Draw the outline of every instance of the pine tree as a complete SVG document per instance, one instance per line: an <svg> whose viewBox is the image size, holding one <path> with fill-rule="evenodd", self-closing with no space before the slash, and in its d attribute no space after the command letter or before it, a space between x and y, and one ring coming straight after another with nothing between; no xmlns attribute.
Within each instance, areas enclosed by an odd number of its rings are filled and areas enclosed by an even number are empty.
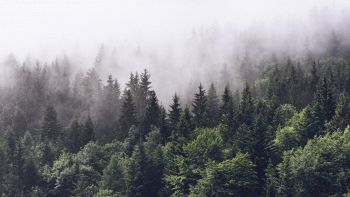
<svg viewBox="0 0 350 197"><path fill-rule="evenodd" d="M130 163L127 168L126 173L126 178L127 196L131 196L140 197L145 196L145 194L147 190L144 185L145 183L145 178L144 174L146 169L146 158L144 150L142 143L136 146L135 146L134 150L130 159ZM150 178L152 177L147 177Z"/></svg>
<svg viewBox="0 0 350 197"><path fill-rule="evenodd" d="M87 103L90 105L94 104L97 100L99 93L100 95L101 87L101 81L97 72L96 69L92 68L90 68L82 82L83 90L84 97L87 98Z"/></svg>
<svg viewBox="0 0 350 197"><path fill-rule="evenodd" d="M216 89L213 83L212 82L208 91L207 111L208 115L208 126L210 127L216 127L219 121L219 99L217 94Z"/></svg>
<svg viewBox="0 0 350 197"><path fill-rule="evenodd" d="M220 116L221 122L229 127L233 127L234 122L234 105L232 95L229 89L228 84L226 87L225 85L224 94L223 92L222 99L220 109Z"/></svg>
<svg viewBox="0 0 350 197"><path fill-rule="evenodd" d="M242 94L239 106L238 113L238 120L240 124L245 124L248 126L252 125L254 116L253 118L254 108L253 99L250 92L250 88L248 84L246 82L246 85L242 92Z"/></svg>
<svg viewBox="0 0 350 197"><path fill-rule="evenodd" d="M71 152L75 153L79 151L82 143L81 142L81 138L82 138L81 134L82 132L82 128L78 120L76 119L74 119L71 124L70 126L68 138L69 144L68 148L70 152Z"/></svg>
<svg viewBox="0 0 350 197"><path fill-rule="evenodd" d="M89 114L82 129L81 142L83 147L85 145L91 141L95 139L94 136L94 125L90 115Z"/></svg>
<svg viewBox="0 0 350 197"><path fill-rule="evenodd" d="M198 93L195 94L195 97L192 105L193 109L192 111L194 115L194 123L198 128L201 127L206 127L207 125L207 99L206 92L203 88L202 84L200 84L198 89Z"/></svg>
<svg viewBox="0 0 350 197"><path fill-rule="evenodd" d="M160 109L159 122L158 124L159 128L162 138L162 142L165 143L168 139L170 135L169 122L167 116L166 110L161 105Z"/></svg>
<svg viewBox="0 0 350 197"><path fill-rule="evenodd" d="M146 114L145 118L143 122L141 134L143 137L148 134L149 131L150 133L151 126L159 126L160 114L160 108L158 104L158 100L155 92L153 91L149 91L149 97L147 106L146 110Z"/></svg>
<svg viewBox="0 0 350 197"><path fill-rule="evenodd" d="M154 129L146 136L146 140L143 144L145 153L146 161L146 168L144 172L145 178L144 183L146 194L145 192L144 196L157 196L162 186L163 170L164 166L163 162L162 139L161 133L160 133L159 129Z"/></svg>
<svg viewBox="0 0 350 197"><path fill-rule="evenodd" d="M120 113L120 88L117 80L113 80L110 74L107 81L107 85L103 89L102 93L101 98L98 102L97 116L96 133L99 134L99 139L103 141L109 141L117 137L118 137L116 132L118 129L118 120Z"/></svg>
<svg viewBox="0 0 350 197"><path fill-rule="evenodd" d="M123 98L123 102L121 110L121 116L119 117L120 131L121 140L123 140L127 137L130 127L137 124L135 108L132 95L130 90L125 90Z"/></svg>
<svg viewBox="0 0 350 197"><path fill-rule="evenodd" d="M151 82L149 80L151 76L150 75L147 70L148 69L144 69L144 71L140 76L140 80L139 85L140 89L139 90L139 94L137 98L137 103L139 104L137 110L138 108L137 115L139 121L140 121L144 119L146 114L145 115L147 108L148 100L148 96L150 96L150 91L151 85L150 87Z"/></svg>
<svg viewBox="0 0 350 197"><path fill-rule="evenodd" d="M55 109L52 105L48 105L45 111L43 123L42 122L41 136L43 139L47 139L49 140L56 141L61 135L61 129L57 119L57 113Z"/></svg>
<svg viewBox="0 0 350 197"><path fill-rule="evenodd" d="M121 157L120 159L117 155L113 155L110 160L109 163L105 169L104 169L100 184L101 189L106 189L111 190L115 193L121 194L125 195L126 189L126 184L124 175L124 171L122 162L123 162Z"/></svg>
<svg viewBox="0 0 350 197"><path fill-rule="evenodd" d="M173 103L170 105L169 116L169 120L170 126L169 124L170 129L172 132L177 129L179 121L180 121L180 117L182 110L180 106L179 99L177 95L178 94L175 94L172 99Z"/></svg>
<svg viewBox="0 0 350 197"><path fill-rule="evenodd" d="M136 101L136 97L137 99L140 91L139 88L140 90L139 83L139 76L137 72L135 75L132 73L130 73L129 80L130 81L126 84L128 89L130 90L133 97L135 98L135 103Z"/></svg>
<svg viewBox="0 0 350 197"><path fill-rule="evenodd" d="M194 129L193 120L193 118L188 107L186 107L182 113L181 113L177 130L174 130L172 134L173 137L172 138L182 137L187 138L191 136Z"/></svg>
<svg viewBox="0 0 350 197"><path fill-rule="evenodd" d="M334 131L338 129L341 131L342 131L349 125L350 121L350 100L346 92L344 90L339 96L337 100L335 112L335 114L333 118L330 123L330 128L327 129L330 131Z"/></svg>
<svg viewBox="0 0 350 197"><path fill-rule="evenodd" d="M23 136L27 129L27 121L23 111L18 108L17 107L14 114L13 123L13 130L15 134L18 138Z"/></svg>
<svg viewBox="0 0 350 197"><path fill-rule="evenodd" d="M326 77L323 77L320 81L317 89L313 103L313 110L315 117L321 123L319 124L324 124L324 122L330 120L333 116L335 110L334 91Z"/></svg>

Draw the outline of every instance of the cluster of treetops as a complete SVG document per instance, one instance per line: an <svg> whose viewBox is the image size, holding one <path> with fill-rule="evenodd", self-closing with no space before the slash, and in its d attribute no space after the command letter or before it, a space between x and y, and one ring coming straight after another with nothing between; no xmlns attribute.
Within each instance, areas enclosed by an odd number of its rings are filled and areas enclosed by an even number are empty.
<svg viewBox="0 0 350 197"><path fill-rule="evenodd" d="M71 85L64 68L56 65L49 67L16 67L16 82L13 87L2 90L1 102L0 187L1 196L19 197L26 196L69 196L94 197L139 196L147 197L162 196L345 196L350 195L350 130L346 128L350 121L350 61L342 58L327 58L302 66L298 63L288 60L285 64L267 66L254 83L246 83L240 92L233 94L229 86L217 92L214 83L207 90L200 84L191 105L181 105L181 99L175 94L167 110L160 105L155 92L151 89L150 74L145 70L140 74L132 73L122 95L118 82L109 76L106 84L102 83L95 69L90 70Z"/></svg>

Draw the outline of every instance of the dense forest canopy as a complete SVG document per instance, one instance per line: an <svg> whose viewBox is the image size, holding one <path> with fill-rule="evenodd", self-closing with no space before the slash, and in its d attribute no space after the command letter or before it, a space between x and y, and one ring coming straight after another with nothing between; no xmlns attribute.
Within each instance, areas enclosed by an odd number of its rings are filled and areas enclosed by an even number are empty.
<svg viewBox="0 0 350 197"><path fill-rule="evenodd" d="M120 7L110 2L80 1L60 4L55 0L56 9L40 0L28 0L16 7L29 21L22 21L22 17L13 17L11 4L0 4L0 27L6 30L0 33L0 56L14 49L13 53L0 60L0 197L69 197L141 197L270 196L350 196L350 71L349 4L333 3L327 7L318 6L311 12L304 7L291 4L273 6L276 2L256 3L256 7L243 3L195 3L165 4L154 0L151 7L120 3ZM93 40L93 35L108 32L112 35L120 31L131 37L116 44L109 40L84 56L74 48L51 56L58 49L49 44L43 56L29 54L26 58L20 47L36 43L26 49L39 48L41 35L45 43L57 38L56 31L73 37L67 41L73 43L76 36ZM126 27L138 29L138 33L128 31ZM274 22L266 23L265 18L274 18ZM271 10L262 10L263 6L272 6ZM252 25L247 24L248 19L257 22ZM112 28L114 19L119 28ZM19 34L21 27L28 34ZM123 14L131 18L124 22ZM188 35L188 25L194 29ZM214 17L219 22L210 23ZM38 30L28 30L36 25ZM49 17L44 21L40 15ZM231 21L233 15L238 19ZM44 29L43 34L36 33Z"/></svg>
<svg viewBox="0 0 350 197"><path fill-rule="evenodd" d="M316 196L347 195L350 188L349 148L350 98L350 59L341 53L318 59L296 59L286 58L285 62L261 66L264 70L253 79L246 79L243 88L233 90L229 84L219 90L213 82L208 88L199 83L190 103L183 102L181 97L175 93L169 106L163 106L152 87L151 74L147 69L137 72L130 73L128 82L121 89L121 84L111 75L104 78L100 76L96 65L84 73L79 73L72 77L69 60L58 60L49 65L38 62L34 67L16 64L11 67L14 85L1 88L0 125L0 190L3 196L279 196Z"/></svg>

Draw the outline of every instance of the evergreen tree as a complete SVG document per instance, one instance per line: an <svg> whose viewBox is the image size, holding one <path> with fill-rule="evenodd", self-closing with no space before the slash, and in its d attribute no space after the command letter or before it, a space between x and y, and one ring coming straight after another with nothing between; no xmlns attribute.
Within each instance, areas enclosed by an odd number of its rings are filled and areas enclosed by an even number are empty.
<svg viewBox="0 0 350 197"><path fill-rule="evenodd" d="M122 136L123 137L119 140L123 140L127 137L130 127L137 124L137 121L135 112L135 108L132 95L130 90L125 90L123 98L123 102L121 110L121 115L119 119L120 129L120 136Z"/></svg>
<svg viewBox="0 0 350 197"><path fill-rule="evenodd" d="M217 94L216 89L213 83L212 82L208 91L207 109L208 117L208 126L210 127L216 127L219 121L219 99Z"/></svg>
<svg viewBox="0 0 350 197"><path fill-rule="evenodd" d="M231 141L234 131L236 128L236 124L235 118L236 120L234 109L234 105L232 95L229 89L229 85L225 86L224 92L222 96L222 100L220 108L220 117L221 123L227 127L227 131L228 131L225 135L225 139L224 137L225 142L227 142Z"/></svg>
<svg viewBox="0 0 350 197"><path fill-rule="evenodd" d="M99 95L102 88L101 81L97 72L95 68L92 68L88 70L88 71L85 78L84 78L82 82L83 94L86 99L87 97L87 104L90 105L94 104L97 100L98 96Z"/></svg>
<svg viewBox="0 0 350 197"><path fill-rule="evenodd" d="M335 105L334 90L331 84L327 79L328 78L324 77L320 80L320 82L318 86L313 104L314 108L318 115L318 117L322 122L325 121L329 120L333 117L335 109Z"/></svg>
<svg viewBox="0 0 350 197"><path fill-rule="evenodd" d="M125 171L123 162L122 158L118 157L117 155L113 155L110 160L109 163L105 169L104 169L100 184L100 190L103 189L107 189L112 191L117 194L121 195L125 195L126 189L125 174L124 170Z"/></svg>
<svg viewBox="0 0 350 197"><path fill-rule="evenodd" d="M254 108L253 99L250 92L250 88L248 84L246 82L246 85L242 92L242 94L239 106L238 113L238 120L240 124L245 124L248 126L252 125L254 116Z"/></svg>
<svg viewBox="0 0 350 197"><path fill-rule="evenodd" d="M97 137L101 140L106 142L118 137L116 132L118 129L118 120L120 113L119 114L120 108L120 89L119 84L117 80L113 80L110 74L107 81L107 85L103 88L101 98L98 102L97 116L96 133L99 135L95 137Z"/></svg>
<svg viewBox="0 0 350 197"><path fill-rule="evenodd" d="M144 69L144 71L140 76L139 89L139 93L137 99L138 107L137 116L139 121L142 121L145 117L147 109L146 110L148 103L148 99L150 95L150 91L151 85L150 87L151 82L149 81L150 77L150 75L147 70L148 69Z"/></svg>
<svg viewBox="0 0 350 197"><path fill-rule="evenodd" d="M23 111L17 108L16 109L14 114L13 123L13 130L15 134L18 138L23 136L27 129L27 121Z"/></svg>
<svg viewBox="0 0 350 197"><path fill-rule="evenodd" d="M61 136L61 129L57 119L57 113L55 109L52 105L48 105L45 111L44 117L42 125L41 133L41 137L44 139L55 141Z"/></svg>
<svg viewBox="0 0 350 197"><path fill-rule="evenodd" d="M167 114L165 109L161 105L160 109L159 122L158 124L162 138L162 142L165 143L168 139L171 134L170 135L169 122L167 118Z"/></svg>
<svg viewBox="0 0 350 197"><path fill-rule="evenodd" d="M69 140L68 147L69 151L74 153L79 151L82 143L81 141L82 137L82 127L77 119L74 119L71 124L69 129L68 142Z"/></svg>
<svg viewBox="0 0 350 197"><path fill-rule="evenodd" d="M162 186L163 170L164 166L163 162L162 141L162 137L160 132L159 129L153 129L146 137L146 139L144 143L144 148L146 160L146 168L144 172L145 180L144 179L145 192L144 196L157 196Z"/></svg>
<svg viewBox="0 0 350 197"><path fill-rule="evenodd" d="M177 95L178 94L175 94L172 99L173 103L170 105L169 116L169 123L170 123L169 127L171 131L172 132L173 132L178 128L178 124L180 120L180 117L182 110L180 106L179 99Z"/></svg>
<svg viewBox="0 0 350 197"><path fill-rule="evenodd" d="M174 137L178 136L187 138L191 136L194 129L193 118L188 107L186 107L182 113L181 113L179 122L177 130L173 131L172 136Z"/></svg>
<svg viewBox="0 0 350 197"><path fill-rule="evenodd" d="M207 97L206 92L203 88L202 84L200 84L198 88L198 93L195 94L195 97L193 101L192 107L193 107L192 111L194 115L194 123L196 127L203 127L207 126Z"/></svg>
<svg viewBox="0 0 350 197"><path fill-rule="evenodd" d="M140 197L145 196L147 189L144 185L145 183L145 178L146 178L144 174L146 169L146 159L144 149L142 143L136 146L135 146L134 150L130 159L130 162L127 168L126 173L126 178L127 196L131 196ZM150 178L152 177L147 177Z"/></svg>
<svg viewBox="0 0 350 197"><path fill-rule="evenodd" d="M141 134L142 132L142 136L144 136L150 132L151 126L159 126L160 114L160 108L158 104L158 100L156 95L154 91L150 91L149 93L149 97L147 106L146 111L146 115L143 124Z"/></svg>
<svg viewBox="0 0 350 197"><path fill-rule="evenodd" d="M88 117L87 117L84 125L82 129L81 141L81 145L83 146L90 142L90 141L94 140L94 125L92 120L89 114Z"/></svg>
<svg viewBox="0 0 350 197"><path fill-rule="evenodd" d="M350 122L350 101L348 96L346 92L342 92L339 96L337 100L335 112L335 114L333 118L327 126L329 131L334 131L338 129L341 131L345 129L349 124Z"/></svg>

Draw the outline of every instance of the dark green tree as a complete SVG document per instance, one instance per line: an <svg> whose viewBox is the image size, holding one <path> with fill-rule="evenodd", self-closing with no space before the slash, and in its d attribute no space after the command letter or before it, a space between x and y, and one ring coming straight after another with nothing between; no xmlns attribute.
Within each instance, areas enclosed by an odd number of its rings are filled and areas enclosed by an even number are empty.
<svg viewBox="0 0 350 197"><path fill-rule="evenodd" d="M207 97L206 92L203 88L202 84L200 84L198 88L198 92L195 95L192 105L193 108L192 111L194 115L193 119L194 121L195 126L199 128L202 127L206 127L208 122L207 105Z"/></svg>
<svg viewBox="0 0 350 197"><path fill-rule="evenodd" d="M327 130L332 132L338 129L341 131L343 130L349 125L350 121L350 100L346 92L342 92L339 96L337 100L335 111L335 114L332 119L327 126L328 127Z"/></svg>
<svg viewBox="0 0 350 197"><path fill-rule="evenodd" d="M68 140L68 150L71 152L75 153L79 151L81 146L82 146L82 127L79 122L78 119L74 119L71 124L68 133L69 131L67 142Z"/></svg>
<svg viewBox="0 0 350 197"><path fill-rule="evenodd" d="M194 129L193 118L188 107L186 107L182 113L181 113L179 121L177 130L173 131L172 135L174 136L172 137L178 136L187 138L195 134L193 132Z"/></svg>
<svg viewBox="0 0 350 197"><path fill-rule="evenodd" d="M118 155L113 155L107 166L103 171L103 175L100 182L100 190L102 189L107 190L105 189L111 190L115 193L121 195L125 195L126 193L126 186L125 167L127 167L123 163L123 158L116 156Z"/></svg>
<svg viewBox="0 0 350 197"><path fill-rule="evenodd" d="M172 104L170 105L169 116L169 127L171 130L171 132L175 131L178 127L178 124L180 120L180 117L182 110L180 106L179 99L179 97L175 94L172 99Z"/></svg>
<svg viewBox="0 0 350 197"><path fill-rule="evenodd" d="M169 119L168 121L166 110L161 105L160 110L159 120L158 127L159 127L162 138L162 142L165 143L171 135L169 127Z"/></svg>
<svg viewBox="0 0 350 197"><path fill-rule="evenodd" d="M155 92L153 91L149 91L149 97L147 106L146 110L146 114L145 118L143 122L142 129L141 133L143 137L149 133L151 128L151 126L159 126L160 114L160 107L158 103L158 99Z"/></svg>
<svg viewBox="0 0 350 197"><path fill-rule="evenodd" d="M94 135L95 137L94 125L90 115L87 116L89 117L87 117L84 125L82 129L82 130L81 140L82 146L86 145L86 144L95 139Z"/></svg>
<svg viewBox="0 0 350 197"><path fill-rule="evenodd" d="M132 95L130 90L125 90L123 98L123 102L121 110L121 116L119 117L120 131L121 132L120 136L124 136L119 140L124 140L127 136L130 128L132 125L136 125L137 123L135 108Z"/></svg>
<svg viewBox="0 0 350 197"><path fill-rule="evenodd" d="M213 83L212 82L208 91L207 107L208 121L208 126L210 127L214 127L218 125L219 121L219 100L216 89Z"/></svg>
<svg viewBox="0 0 350 197"><path fill-rule="evenodd" d="M251 126L253 122L254 116L254 106L253 99L251 94L249 85L246 82L246 85L241 94L241 99L239 104L238 115L238 120L240 124L246 124L247 126Z"/></svg>
<svg viewBox="0 0 350 197"><path fill-rule="evenodd" d="M57 113L55 109L52 105L48 105L45 111L44 117L41 130L41 137L44 139L55 141L61 137L61 128L58 122L57 117Z"/></svg>

